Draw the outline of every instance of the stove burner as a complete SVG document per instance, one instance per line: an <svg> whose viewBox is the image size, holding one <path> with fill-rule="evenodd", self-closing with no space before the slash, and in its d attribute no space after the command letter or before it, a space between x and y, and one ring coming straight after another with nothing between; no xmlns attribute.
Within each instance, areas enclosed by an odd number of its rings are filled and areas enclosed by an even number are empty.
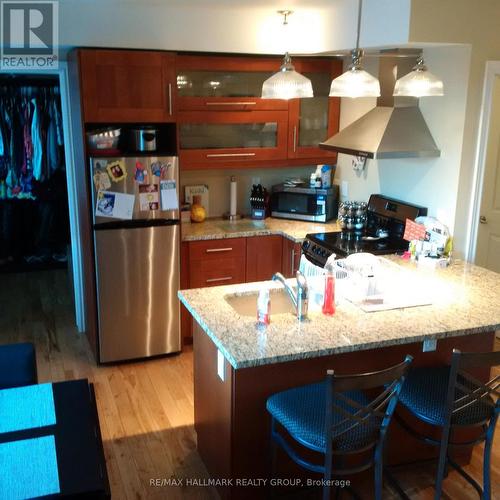
<svg viewBox="0 0 500 500"><path fill-rule="evenodd" d="M408 242L403 239L406 219L414 220L416 217L427 214L427 208L419 207L378 195L371 195L368 205L368 212L366 232L347 231L312 234L307 235L302 247L303 252L310 261L323 267L331 254L335 253L339 258L343 258L351 254L363 252L381 255L385 254L402 253L408 249Z"/></svg>

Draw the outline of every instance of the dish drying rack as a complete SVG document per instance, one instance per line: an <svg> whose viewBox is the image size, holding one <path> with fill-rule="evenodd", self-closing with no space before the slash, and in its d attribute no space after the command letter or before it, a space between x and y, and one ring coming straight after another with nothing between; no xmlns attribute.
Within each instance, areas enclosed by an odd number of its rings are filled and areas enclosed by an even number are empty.
<svg viewBox="0 0 500 500"><path fill-rule="evenodd" d="M371 255L369 259L357 261L351 258L335 260L336 296L336 303L341 299L345 299L367 312L371 312L420 306L432 304L432 298L427 285L420 279L397 264L381 257ZM311 263L302 255L299 269L307 279L314 302L321 302L323 293L325 269Z"/></svg>

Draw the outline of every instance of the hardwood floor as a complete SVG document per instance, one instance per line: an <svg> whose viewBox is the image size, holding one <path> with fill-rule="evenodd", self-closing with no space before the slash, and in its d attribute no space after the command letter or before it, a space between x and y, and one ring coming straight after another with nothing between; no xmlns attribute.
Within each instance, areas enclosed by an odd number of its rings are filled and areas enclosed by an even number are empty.
<svg viewBox="0 0 500 500"><path fill-rule="evenodd" d="M85 336L79 335L74 327L72 297L66 272L60 270L35 273L0 275L0 344L23 341L30 341L36 343L39 378L41 382L88 378L95 386L100 422L113 499L217 499L217 494L210 488L184 484L180 486L153 486L150 481L157 480L196 478L202 479L209 477L196 449L196 439L193 424L192 352L189 348L180 355L141 362L107 366L96 366ZM400 469L396 475L410 498L426 500L433 498L433 466L420 466ZM456 500L478 498L476 493L456 472L451 472L445 483L445 498ZM500 439L496 437L492 459L493 498L500 499ZM482 446L474 450L474 458L467 470L481 483ZM372 498L371 485L362 483L352 485L367 499ZM384 498L392 499L398 496L387 486ZM301 498L306 495L301 494L289 498ZM307 498L315 497L308 493Z"/></svg>

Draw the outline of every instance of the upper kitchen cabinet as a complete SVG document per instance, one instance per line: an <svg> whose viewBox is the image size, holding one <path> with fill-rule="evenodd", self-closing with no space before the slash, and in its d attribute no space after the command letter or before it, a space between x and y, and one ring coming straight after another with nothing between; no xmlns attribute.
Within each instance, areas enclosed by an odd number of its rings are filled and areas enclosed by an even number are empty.
<svg viewBox="0 0 500 500"><path fill-rule="evenodd" d="M310 79L313 86L314 98L294 99L289 101L288 158L324 158L324 161L336 160L337 153L319 149L317 145L339 131L340 98L329 97L331 81L342 73L342 64L341 60L323 59L304 59L294 58L293 62L297 71Z"/></svg>
<svg viewBox="0 0 500 500"><path fill-rule="evenodd" d="M215 111L288 110L287 102L283 100L268 100L260 98L263 82L279 68L281 58L269 57L200 56L182 55L177 57L177 80L178 110Z"/></svg>
<svg viewBox="0 0 500 500"><path fill-rule="evenodd" d="M175 55L166 52L121 50L79 49L78 53L80 72L84 121L88 123L119 123L136 122L155 123L175 121L175 96L176 84Z"/></svg>
<svg viewBox="0 0 500 500"><path fill-rule="evenodd" d="M187 169L222 167L243 166L248 162L255 164L255 162L283 160L287 158L287 137L288 113L285 109L281 111L252 111L251 113L242 111L209 112L191 111L179 111L178 116L179 140L179 156L182 168Z"/></svg>
<svg viewBox="0 0 500 500"><path fill-rule="evenodd" d="M252 57L179 55L176 60L179 155L182 169L283 166L306 165L336 161L336 153L320 150L318 144L338 131L339 125L340 99L328 97L331 80L342 72L342 61L329 58L294 57L295 68L312 80L315 98L286 100L261 98L262 83L280 68L281 57Z"/></svg>

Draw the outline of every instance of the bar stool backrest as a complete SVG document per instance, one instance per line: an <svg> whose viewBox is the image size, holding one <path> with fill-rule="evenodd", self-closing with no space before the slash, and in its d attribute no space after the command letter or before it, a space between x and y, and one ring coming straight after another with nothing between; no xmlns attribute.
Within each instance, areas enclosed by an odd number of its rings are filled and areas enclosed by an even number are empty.
<svg viewBox="0 0 500 500"><path fill-rule="evenodd" d="M453 351L448 389L447 402L447 408L451 419L459 412L473 405L482 404L491 407L492 411L492 416L497 415L500 411L500 375L492 377L488 382L483 383L468 372L471 368L500 366L500 351L495 352L477 353L463 353L455 349ZM476 424L481 425L487 422L488 420Z"/></svg>
<svg viewBox="0 0 500 500"><path fill-rule="evenodd" d="M403 383L413 358L409 354L403 362L390 368L375 372L352 375L335 375L333 370L328 370L327 375L326 426L327 436L327 449L333 438L337 438L343 434L355 431L358 426L363 425L377 423L380 428L380 433L377 439L366 448L371 447L384 437L386 430L396 406ZM350 391L366 391L377 388L382 390L365 406L345 395ZM344 418L332 425L333 413L340 413Z"/></svg>

